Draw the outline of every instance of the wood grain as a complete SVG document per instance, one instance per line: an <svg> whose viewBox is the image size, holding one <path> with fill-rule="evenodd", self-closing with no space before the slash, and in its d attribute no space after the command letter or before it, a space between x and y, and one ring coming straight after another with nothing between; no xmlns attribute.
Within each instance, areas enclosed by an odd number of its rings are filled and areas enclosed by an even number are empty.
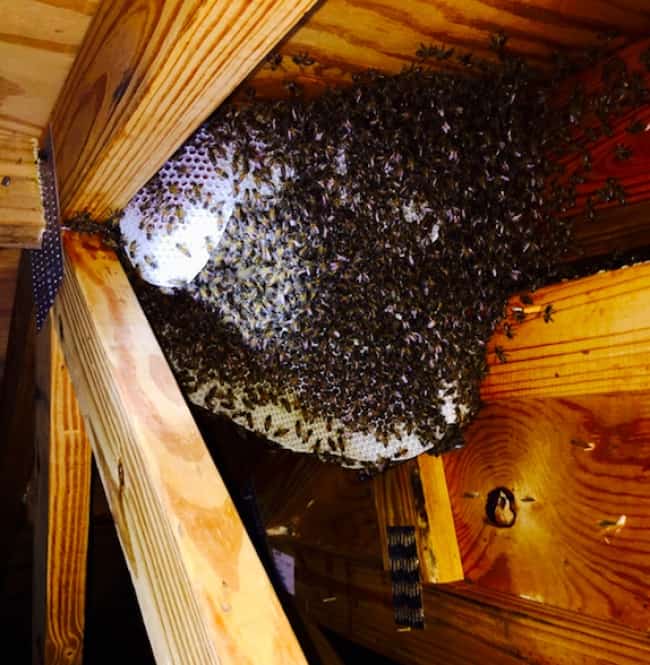
<svg viewBox="0 0 650 665"><path fill-rule="evenodd" d="M621 254L650 247L650 201L646 200L632 205L609 207L599 210L594 221L589 221L583 216L575 218L574 223L572 250L563 258L568 262L589 258L615 254Z"/></svg>
<svg viewBox="0 0 650 665"><path fill-rule="evenodd" d="M0 27L0 131L5 130L15 131L27 136L39 138L47 124L49 116L87 28L100 0L0 0L0 15L2 19Z"/></svg>
<svg viewBox="0 0 650 665"><path fill-rule="evenodd" d="M40 248L42 234L45 226L45 222L40 190L36 139L22 137L16 134L6 135L0 136L0 247L27 248Z"/></svg>
<svg viewBox="0 0 650 665"><path fill-rule="evenodd" d="M70 378L56 334L49 322L38 335L36 371L37 398L36 457L36 504L34 514L34 541L32 651L34 665L81 665L83 661L86 585L91 483L91 450Z"/></svg>
<svg viewBox="0 0 650 665"><path fill-rule="evenodd" d="M426 625L424 630L397 632L393 616L390 582L386 573L374 566L313 548L294 544L283 548L296 557L296 601L318 623L404 665L430 665L435 662L456 665L521 665L525 663L564 665L643 665L650 657L647 632L621 627L577 613L550 608L542 604L495 592L488 592L467 583L427 586L422 589ZM321 598L336 596L336 602L323 603Z"/></svg>
<svg viewBox="0 0 650 665"><path fill-rule="evenodd" d="M611 132L589 142L588 147L592 165L590 170L584 173L584 183L576 185L576 206L568 210L568 215L582 214L587 198L591 196L595 209L611 208L620 205L618 201L599 201L597 193L605 184L608 178L615 178L624 187L627 205L647 200L650 196L650 133L647 128L650 123L650 103L619 114L607 114ZM606 90L603 72L615 60L625 64L630 75L637 75L641 85L650 86L650 71L641 60L642 54L650 48L650 39L646 38L629 45L582 73L567 80L552 102L558 108L566 104L576 86L580 86L587 97ZM566 183L582 162L582 154L574 152L558 161L566 169L560 180ZM586 113L573 133L576 138L584 138L585 129L589 127L601 127L601 122L594 114ZM623 145L632 153L628 159L619 159L616 150L617 145ZM634 133L627 130L635 123L639 123L641 131Z"/></svg>
<svg viewBox="0 0 650 665"><path fill-rule="evenodd" d="M647 631L650 627L650 594L647 583L650 572L650 496L646 490L650 469L650 393L622 394L539 400L512 400L491 404L482 412L466 434L467 448L445 456L445 465L466 577L482 587L493 589ZM495 528L486 519L485 503L488 491L504 486L514 493L516 518L512 528Z"/></svg>
<svg viewBox="0 0 650 665"><path fill-rule="evenodd" d="M462 580L464 577L444 471L442 459L423 455L380 473L373 481L376 510L381 543L382 558L385 570L390 570L387 526L411 526L415 528L421 579L429 583L443 583Z"/></svg>
<svg viewBox="0 0 650 665"><path fill-rule="evenodd" d="M575 51L603 41L597 35L613 30L624 38L643 38L650 29L650 17L643 2L629 2L624 6L600 0L592 1L533 0L528 2L514 2L507 0L466 0L462 3L445 0L404 0L397 4L389 0L327 0L281 45L280 52L286 56L280 67L274 70L268 65L259 66L247 82L254 87L260 97L272 98L286 96L283 80L298 80L310 95L321 93L325 87L349 83L353 74L361 69L374 68L387 72L396 72L417 61L415 54L421 43L451 46L460 53L473 52L482 57L493 59L495 55L489 49L490 35L502 29L509 37L508 47L512 52L525 57L534 65L548 66L554 51ZM298 67L290 57L306 51L317 61L314 65ZM437 65L449 71L461 71L453 58Z"/></svg>
<svg viewBox="0 0 650 665"><path fill-rule="evenodd" d="M20 253L20 250L0 249L0 386L1 384L4 368L6 351L12 312Z"/></svg>
<svg viewBox="0 0 650 665"><path fill-rule="evenodd" d="M533 296L533 306L523 305L518 296L512 298L508 306L509 320L516 335L511 340L501 331L494 334L488 346L489 373L482 383L481 396L485 402L532 396L567 396L650 389L650 264L645 263L562 283L539 289ZM512 307L525 309L526 317L523 323L516 323ZM500 345L506 353L507 363L499 362L493 349ZM544 322L544 311L547 305L552 305L552 322Z"/></svg>
<svg viewBox="0 0 650 665"><path fill-rule="evenodd" d="M218 106L316 1L312 0L262 0L252 3L245 0L148 0L137 3L120 0L101 3L52 116L52 130L57 156L62 211L65 218L83 210L100 219L125 205L203 120Z"/></svg>
<svg viewBox="0 0 650 665"><path fill-rule="evenodd" d="M64 234L65 278L54 308L54 320L84 416L87 429L155 657L158 662L240 664L266 663L287 665L306 662L284 614L161 351L115 255L95 240L68 233Z"/></svg>

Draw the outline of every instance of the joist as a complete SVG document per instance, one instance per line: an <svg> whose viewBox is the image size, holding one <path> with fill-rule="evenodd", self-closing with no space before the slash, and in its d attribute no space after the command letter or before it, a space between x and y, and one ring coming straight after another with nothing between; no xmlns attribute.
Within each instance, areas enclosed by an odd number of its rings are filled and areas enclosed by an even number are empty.
<svg viewBox="0 0 650 665"><path fill-rule="evenodd" d="M0 136L0 247L29 248L40 248L41 238L45 225L39 181L37 147L36 139L23 137L16 134L2 132Z"/></svg>
<svg viewBox="0 0 650 665"><path fill-rule="evenodd" d="M91 485L91 451L74 391L56 332L49 323L38 335L36 369L37 401L36 407L34 539L32 648L33 662L42 665L82 665L83 659L87 563Z"/></svg>
<svg viewBox="0 0 650 665"><path fill-rule="evenodd" d="M455 527L448 493L442 458L422 455L417 458L387 470L373 479L374 492L384 569L390 570L387 527L414 526L420 567L420 575L423 582L432 583L442 583L462 580L464 576L456 535Z"/></svg>
<svg viewBox="0 0 650 665"><path fill-rule="evenodd" d="M51 123L57 158L62 211L65 218L84 211L99 219L124 206L192 132L235 88L287 32L315 4L315 0L207 0L149 0L135 4L129 0L116 0L99 6L54 110Z"/></svg>
<svg viewBox="0 0 650 665"><path fill-rule="evenodd" d="M59 335L95 457L156 660L160 663L236 663L301 664L305 661L291 629L163 355L115 255L95 240L68 233L64 234L65 278L54 309L54 326Z"/></svg>
<svg viewBox="0 0 650 665"><path fill-rule="evenodd" d="M481 386L481 398L486 402L526 397L557 397L625 391L642 391L650 388L650 263L636 265L544 287L532 294L530 303L522 301L521 296L512 297L507 307L511 338L503 327L493 336L488 346L489 372ZM504 352L500 360L497 347Z"/></svg>
<svg viewBox="0 0 650 665"><path fill-rule="evenodd" d="M349 83L356 72L368 68L394 73L407 66L422 63L416 52L421 44L433 44L455 49L455 54L471 52L480 57L494 59L496 55L490 49L490 35L502 30L509 38L507 50L542 68L550 68L554 52L603 45L602 33L613 31L628 39L640 39L648 34L650 19L638 2L624 6L601 1L552 2L540 0L514 3L503 0L466 0L460 3L414 0L403 0L397 5L391 0L326 0L281 46L280 51L285 57L279 67L266 63L256 69L249 82L261 97L275 98L289 94L283 84L287 79L296 80L311 94L318 94L326 88ZM445 60L430 59L428 65L463 75L467 70L451 57ZM308 65L291 58L309 53Z"/></svg>
<svg viewBox="0 0 650 665"><path fill-rule="evenodd" d="M646 631L639 631L507 594L482 591L479 586L462 583L426 586L423 590L426 629L398 632L394 623L390 583L387 576L376 565L294 543L285 550L296 557L296 601L314 621L389 658L406 665L429 665L433 663L448 663L452 665L482 665L496 663L503 665L520 665L524 663L552 663L560 665L615 663L619 665L645 665L650 658L650 649ZM336 602L322 603L323 594L336 595Z"/></svg>

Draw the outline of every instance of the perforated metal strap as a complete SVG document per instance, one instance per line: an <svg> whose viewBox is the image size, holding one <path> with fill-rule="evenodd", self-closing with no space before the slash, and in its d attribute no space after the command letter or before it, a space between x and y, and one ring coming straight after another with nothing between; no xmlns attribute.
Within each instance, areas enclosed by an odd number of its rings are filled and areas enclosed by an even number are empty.
<svg viewBox="0 0 650 665"><path fill-rule="evenodd" d="M50 132L48 132L43 150L39 154L39 165L42 199L46 224L42 239L41 250L30 250L33 294L36 308L36 329L40 331L54 302L63 279L63 265L60 232L60 214L53 145Z"/></svg>
<svg viewBox="0 0 650 665"><path fill-rule="evenodd" d="M388 547L395 623L400 626L420 629L424 628L424 612L422 602L422 590L420 576L420 564L418 556L415 530L414 526L395 526L387 528L388 536Z"/></svg>

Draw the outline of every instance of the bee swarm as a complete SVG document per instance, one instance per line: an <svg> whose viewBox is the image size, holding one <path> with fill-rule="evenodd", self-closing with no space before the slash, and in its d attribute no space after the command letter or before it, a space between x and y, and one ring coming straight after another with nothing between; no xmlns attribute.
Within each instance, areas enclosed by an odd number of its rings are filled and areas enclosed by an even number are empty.
<svg viewBox="0 0 650 665"><path fill-rule="evenodd" d="M486 344L502 316L508 296L543 282L567 247L571 228L558 216L568 204L572 191L548 184L556 169L545 157L557 147L558 128L538 83L523 64L513 60L490 72L490 77L456 77L415 67L392 77L369 71L347 89L331 91L311 102L299 99L220 108L128 205L121 223L124 248L144 278L160 286L174 287L172 294L142 285L139 296L190 399L290 448L317 453L350 466L377 467L424 452L440 453L462 443L461 430L478 410L478 385L486 370Z"/></svg>

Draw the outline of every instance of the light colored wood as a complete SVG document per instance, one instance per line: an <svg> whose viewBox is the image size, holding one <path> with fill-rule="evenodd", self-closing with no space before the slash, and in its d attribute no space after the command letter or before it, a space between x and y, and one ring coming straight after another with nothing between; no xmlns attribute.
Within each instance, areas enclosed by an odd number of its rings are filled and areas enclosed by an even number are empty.
<svg viewBox="0 0 650 665"><path fill-rule="evenodd" d="M75 57L92 15L101 0L0 0L0 130L15 131L27 136L39 138L46 126L52 108Z"/></svg>
<svg viewBox="0 0 650 665"><path fill-rule="evenodd" d="M464 577L444 472L442 459L424 455L389 469L375 477L373 481L378 524L384 570L390 570L387 527L398 526L413 526L415 530L422 582L443 583L460 580Z"/></svg>
<svg viewBox="0 0 650 665"><path fill-rule="evenodd" d="M650 646L646 631L637 631L573 612L558 609L509 595L483 591L475 585L460 583L442 586L436 585L423 587L425 629L398 632L394 623L390 583L387 576L377 566L295 543L282 549L296 556L296 600L316 622L404 665L521 665L525 663L563 665L645 665L650 659ZM335 602L323 603L324 594L337 597Z"/></svg>
<svg viewBox="0 0 650 665"><path fill-rule="evenodd" d="M18 265L20 254L20 250L0 249L0 386L2 383L2 379L4 368L7 345L16 284Z"/></svg>
<svg viewBox="0 0 650 665"><path fill-rule="evenodd" d="M314 4L316 0L167 0L147 0L136 5L128 0L117 0L100 5L52 116L52 131L57 157L62 211L64 218L85 210L99 218L124 205L158 169L192 132L235 88L290 29Z"/></svg>
<svg viewBox="0 0 650 665"><path fill-rule="evenodd" d="M36 370L37 399L36 416L36 501L34 523L34 557L32 653L34 665L82 665L83 658L88 540L90 512L91 450L70 378L56 334L49 321L38 336Z"/></svg>
<svg viewBox="0 0 650 665"><path fill-rule="evenodd" d="M466 433L467 448L445 455L445 467L466 577L483 588L497 590L605 620L619 622L643 631L650 629L650 594L648 590L648 563L650 559L650 494L647 490L650 453L650 393L618 393L614 395L550 399L513 399L488 405ZM487 523L485 505L488 491L504 486L514 493L516 518L512 528L497 528Z"/></svg>
<svg viewBox="0 0 650 665"><path fill-rule="evenodd" d="M508 339L501 330L493 336L488 346L489 373L482 383L481 396L485 402L527 397L556 397L610 392L650 390L650 263L634 266L561 283L540 289L532 295L533 305L524 305L518 296L513 297L508 305L509 319L515 334L514 339ZM512 315L513 307L525 308L526 318L522 324L517 323ZM496 345L502 347L506 354L507 363L500 363L493 351ZM552 304L552 322L544 322L544 308Z"/></svg>
<svg viewBox="0 0 650 665"><path fill-rule="evenodd" d="M45 223L40 190L36 139L14 135L4 135L0 140L0 247L8 247L39 248Z"/></svg>
<svg viewBox="0 0 650 665"><path fill-rule="evenodd" d="M115 255L95 239L68 233L64 234L65 278L54 309L54 318L81 407L101 477L155 656L158 663L231 664L299 664L306 663L284 614L163 355Z"/></svg>
<svg viewBox="0 0 650 665"><path fill-rule="evenodd" d="M414 54L422 43L454 47L458 53L474 52L479 56L494 59L494 54L489 51L490 35L500 30L509 36L508 47L512 52L526 57L533 65L548 66L554 51L570 49L575 50L603 42L598 35L612 30L625 38L643 38L650 30L650 16L644 3L637 1L624 5L598 0L531 0L523 3L506 0L466 0L459 2L444 0L403 0L397 4L392 0L325 0L278 50L286 56L281 66L274 70L268 65L260 66L248 80L261 97L279 97L288 94L283 87L284 79L298 80L310 95L322 92L326 86L336 86L350 82L353 73L370 67L393 73L418 61ZM296 66L290 57L307 51L317 62L311 66ZM432 65L451 71L466 71L452 59Z"/></svg>

